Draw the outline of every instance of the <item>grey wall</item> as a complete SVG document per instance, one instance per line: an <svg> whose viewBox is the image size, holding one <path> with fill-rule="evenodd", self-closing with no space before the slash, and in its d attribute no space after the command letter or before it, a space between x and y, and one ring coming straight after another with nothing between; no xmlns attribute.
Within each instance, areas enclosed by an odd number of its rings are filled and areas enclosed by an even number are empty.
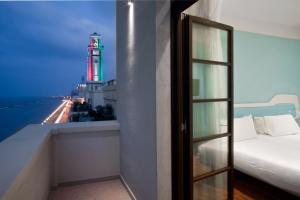
<svg viewBox="0 0 300 200"><path fill-rule="evenodd" d="M116 5L117 21L117 98L118 98L117 105L118 109L117 114L118 121L120 122L120 145L121 167L121 174L138 200L150 200L161 199L166 200L171 199L171 184L170 117L170 33L169 14L170 2L140 1L134 1L134 5L130 8L127 4L127 1L117 1Z"/></svg>
<svg viewBox="0 0 300 200"><path fill-rule="evenodd" d="M138 200L152 200L156 199L156 116L156 100L155 85L156 78L155 67L156 63L155 56L155 2L149 1L140 2L136 0L130 9L126 1L118 1L116 5L117 7L117 80L118 101L117 102L118 112L117 118L120 123L121 174ZM129 17L133 14L133 18Z"/></svg>
<svg viewBox="0 0 300 200"><path fill-rule="evenodd" d="M170 68L171 64L170 47L170 1L157 1L156 4L156 109L157 147L157 199L162 200L171 200L171 132L171 81Z"/></svg>

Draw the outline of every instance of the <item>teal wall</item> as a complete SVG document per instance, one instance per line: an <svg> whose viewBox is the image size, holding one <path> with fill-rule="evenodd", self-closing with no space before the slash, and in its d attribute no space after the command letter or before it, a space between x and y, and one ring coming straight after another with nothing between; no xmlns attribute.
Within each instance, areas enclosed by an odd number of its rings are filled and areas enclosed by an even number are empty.
<svg viewBox="0 0 300 200"><path fill-rule="evenodd" d="M260 102L269 100L276 94L297 94L300 98L300 40L288 39L252 33L238 31L234 31L234 60L235 64L234 73L234 83L235 101L236 103L247 102Z"/></svg>

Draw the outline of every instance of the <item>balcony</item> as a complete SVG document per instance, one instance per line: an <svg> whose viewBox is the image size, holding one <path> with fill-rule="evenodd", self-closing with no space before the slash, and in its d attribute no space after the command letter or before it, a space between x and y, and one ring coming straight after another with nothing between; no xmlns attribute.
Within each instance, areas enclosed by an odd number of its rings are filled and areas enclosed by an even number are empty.
<svg viewBox="0 0 300 200"><path fill-rule="evenodd" d="M44 125L29 125L5 140L0 145L0 199L16 199L44 200L49 199L54 200L65 199L108 199L121 200L132 199L129 189L120 175L120 152L119 123L116 121L106 121L102 122L90 122Z"/></svg>

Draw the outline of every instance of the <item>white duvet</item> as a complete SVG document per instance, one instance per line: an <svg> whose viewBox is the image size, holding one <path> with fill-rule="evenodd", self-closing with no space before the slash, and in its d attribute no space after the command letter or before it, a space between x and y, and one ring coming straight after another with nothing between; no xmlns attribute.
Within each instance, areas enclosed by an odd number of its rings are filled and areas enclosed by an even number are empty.
<svg viewBox="0 0 300 200"><path fill-rule="evenodd" d="M262 180L268 183L293 193L300 196L300 134L276 137L264 135L260 135L255 139L246 140L234 143L234 165L236 169L240 171Z"/></svg>

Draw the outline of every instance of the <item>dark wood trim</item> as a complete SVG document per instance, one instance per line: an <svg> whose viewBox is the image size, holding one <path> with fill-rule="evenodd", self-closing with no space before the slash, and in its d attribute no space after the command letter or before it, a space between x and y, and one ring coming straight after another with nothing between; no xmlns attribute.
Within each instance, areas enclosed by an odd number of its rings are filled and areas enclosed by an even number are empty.
<svg viewBox="0 0 300 200"><path fill-rule="evenodd" d="M230 102L233 100L230 98L218 98L214 99L193 99L193 103L200 103L215 102Z"/></svg>
<svg viewBox="0 0 300 200"><path fill-rule="evenodd" d="M233 134L229 133L224 133L220 134L215 134L201 137L193 138L193 143L203 142L206 141L220 138L225 137L229 137Z"/></svg>
<svg viewBox="0 0 300 200"><path fill-rule="evenodd" d="M183 164L187 161L183 160L186 159L183 155L185 154L184 147L186 142L186 135L185 130L182 129L182 125L184 124L184 120L183 105L184 105L183 98L184 97L183 88L184 83L183 76L184 72L182 66L183 62L182 41L183 36L182 31L182 25L181 13L186 9L196 2L198 0L187 0L181 1L175 0L171 0L171 27L170 31L171 39L171 117L172 115L171 124L171 138L172 142L171 146L172 152L172 200L184 200L186 199L184 195L187 193L188 187L185 183L186 179L183 173L185 170Z"/></svg>
<svg viewBox="0 0 300 200"><path fill-rule="evenodd" d="M185 78L191 76L188 67L182 67L185 66L189 66L189 61L191 57L186 58L192 50L183 45L183 41L188 39L188 35L183 31L183 26L190 26L190 23L185 24L183 23L182 12L196 2L198 0L185 0L181 1L175 0L171 0L171 105L172 123L171 122L172 133L172 200L184 200L193 199L193 177L191 176L193 172L192 166L188 165L189 166L184 165L192 160L192 150L191 145L193 141L189 135L193 133L188 131L193 129L186 123L188 129L183 128L186 121L191 121L189 113L192 111L187 109L192 102L192 98L187 98L191 92L190 90L184 90L184 88L188 88L192 84ZM218 62L212 62L204 60L195 60L202 63L207 64L233 66L232 60L230 61L228 56L228 63ZM210 26L221 25L218 23L212 23L208 20L202 19L201 21L206 25ZM225 100L232 103L233 101L233 92L228 89L229 100ZM227 30L232 30L232 27L222 25L220 29ZM228 73L232 73L232 70L228 70ZM227 87L233 88L231 84ZM228 135L228 137L232 139L232 136ZM220 28L219 26L215 28ZM191 148L186 148L188 146Z"/></svg>
<svg viewBox="0 0 300 200"><path fill-rule="evenodd" d="M182 166L183 161L182 158L182 150L181 152L182 146L180 136L182 134L179 125L182 121L180 112L182 114L181 107L182 103L180 98L182 95L181 90L182 80L180 79L181 69L178 64L181 63L181 54L180 52L181 48L178 48L181 46L179 38L181 38L181 32L178 30L181 30L181 21L178 15L174 14L175 10L174 6L174 2L172 2L171 7L171 68L171 143L172 167L171 165L172 173L172 200L183 200L183 178L182 171L183 173Z"/></svg>
<svg viewBox="0 0 300 200"><path fill-rule="evenodd" d="M234 101L231 101L228 106L228 130L231 134L228 141L229 151L228 157L229 167L232 169L229 171L228 180L228 191L229 189L228 198L230 199L234 199L234 185L233 181L234 171L234 131L234 107L233 103ZM234 33L233 28L232 26L228 33L228 61L232 64L228 71L228 77L232 77L227 80L229 81L228 88L228 95L234 100Z"/></svg>
<svg viewBox="0 0 300 200"><path fill-rule="evenodd" d="M227 172L232 169L229 167L225 167L217 170L214 170L210 172L208 172L204 174L197 176L193 178L193 182L197 182L209 177L220 174L226 172Z"/></svg>
<svg viewBox="0 0 300 200"><path fill-rule="evenodd" d="M189 92L186 97L189 101L188 105L187 105L186 109L188 112L187 117L188 115L187 123L188 121L188 129L187 129L189 140L189 145L188 143L189 151L189 161L185 164L189 165L189 189L190 187L189 194L189 200L193 200L193 189L194 191L193 183L194 185L193 176L193 121L192 117L193 109L193 98L192 93L193 95L193 91L192 84L193 86L192 65L193 63L191 62L192 58L192 22L191 18L187 14L186 18L187 26L185 30L188 30L187 43L186 51L188 54L188 56L186 56L187 60L187 65L185 65L188 71L188 76L185 76L185 78L188 78L188 88Z"/></svg>
<svg viewBox="0 0 300 200"><path fill-rule="evenodd" d="M185 59L188 59L188 64L182 66L188 66L189 71L188 76L189 84L188 83L189 93L187 96L189 100L189 104L187 108L190 118L187 119L188 123L188 128L187 132L190 139L189 148L189 173L190 181L188 182L190 188L189 193L191 194L188 199L192 200L193 192L193 186L194 182L212 176L216 175L225 171L228 171L227 177L228 183L227 181L228 189L227 194L229 199L233 199L233 182L232 184L233 176L233 139L232 135L233 111L233 72L233 39L232 32L233 28L229 26L205 19L191 16L187 16L185 20L188 24L185 30L188 32L188 37L187 41L188 45L185 49L188 53ZM211 61L211 63L226 65L231 64L227 71L228 81L228 98L214 99L203 99L193 100L192 91L192 68L193 62L192 53L192 27L193 23L197 23L220 29L226 30L228 33L228 59L227 57L228 63L222 63L214 61ZM193 135L193 120L191 119L193 111L193 103L214 102L222 102L220 101L228 102L228 110L227 112L229 132L224 135L218 135L208 136L205 141L212 140L224 136L228 136L228 164L226 168L221 169L213 171L213 172L195 177L193 177L193 146L194 142ZM196 138L196 141L201 141L201 138Z"/></svg>
<svg viewBox="0 0 300 200"><path fill-rule="evenodd" d="M248 196L252 199L256 199L277 200L300 200L300 197L298 197L290 193L270 184L258 179L257 179L242 172L237 170L234 170L234 188L244 194Z"/></svg>
<svg viewBox="0 0 300 200"><path fill-rule="evenodd" d="M213 61L201 59L193 58L192 61L194 63L200 63L205 64L216 65L229 66L233 65L231 63L227 62Z"/></svg>
<svg viewBox="0 0 300 200"><path fill-rule="evenodd" d="M182 12L191 6L199 0L171 0L171 11L172 17L173 17L177 18L176 17L181 15Z"/></svg>

